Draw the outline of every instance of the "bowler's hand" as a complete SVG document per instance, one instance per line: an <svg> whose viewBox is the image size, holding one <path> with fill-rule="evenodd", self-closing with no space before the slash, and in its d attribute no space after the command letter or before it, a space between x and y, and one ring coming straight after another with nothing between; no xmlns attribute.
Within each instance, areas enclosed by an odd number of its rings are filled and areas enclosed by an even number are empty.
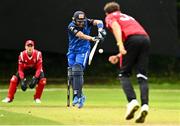
<svg viewBox="0 0 180 126"><path fill-rule="evenodd" d="M120 47L119 50L119 52L123 55L125 55L127 52L124 47Z"/></svg>
<svg viewBox="0 0 180 126"><path fill-rule="evenodd" d="M119 59L119 57L115 55L113 55L109 57L109 62L113 64L114 64L118 63Z"/></svg>

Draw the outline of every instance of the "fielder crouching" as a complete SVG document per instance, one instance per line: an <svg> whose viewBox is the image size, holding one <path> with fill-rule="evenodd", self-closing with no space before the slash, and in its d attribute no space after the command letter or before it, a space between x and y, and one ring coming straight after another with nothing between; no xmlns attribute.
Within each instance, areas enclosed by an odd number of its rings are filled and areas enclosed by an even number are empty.
<svg viewBox="0 0 180 126"><path fill-rule="evenodd" d="M46 83L46 79L42 68L43 67L42 65L43 59L42 61L42 56L41 52L35 49L34 48L34 41L30 40L27 40L25 44L25 50L20 53L18 60L18 70L16 74L17 75L13 75L10 81L10 83L7 97L3 100L2 101L2 102L7 103L12 102L17 89L18 84L20 83L22 91L26 91L27 87L31 88L32 89L36 87L36 90L34 95L34 99L36 103L41 103L41 100L40 100L44 87ZM33 75L33 76L30 82L27 81L26 78L29 75Z"/></svg>

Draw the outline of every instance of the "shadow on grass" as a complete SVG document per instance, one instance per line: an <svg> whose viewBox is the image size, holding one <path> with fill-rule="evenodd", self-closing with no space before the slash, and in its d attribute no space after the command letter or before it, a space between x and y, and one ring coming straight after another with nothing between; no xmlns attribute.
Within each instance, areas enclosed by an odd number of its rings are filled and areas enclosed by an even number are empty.
<svg viewBox="0 0 180 126"><path fill-rule="evenodd" d="M41 118L33 116L32 116L30 111L26 114L28 115L24 114L23 114L12 112L1 110L0 111L0 125L60 125L60 123L58 122L53 121L46 119Z"/></svg>

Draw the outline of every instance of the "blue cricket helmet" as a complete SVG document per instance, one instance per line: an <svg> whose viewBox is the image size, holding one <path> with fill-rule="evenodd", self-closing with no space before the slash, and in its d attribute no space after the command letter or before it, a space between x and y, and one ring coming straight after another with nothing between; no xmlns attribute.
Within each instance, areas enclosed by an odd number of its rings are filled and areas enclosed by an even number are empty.
<svg viewBox="0 0 180 126"><path fill-rule="evenodd" d="M87 19L85 13L82 11L76 11L73 15L73 19L75 22L78 21L86 21Z"/></svg>

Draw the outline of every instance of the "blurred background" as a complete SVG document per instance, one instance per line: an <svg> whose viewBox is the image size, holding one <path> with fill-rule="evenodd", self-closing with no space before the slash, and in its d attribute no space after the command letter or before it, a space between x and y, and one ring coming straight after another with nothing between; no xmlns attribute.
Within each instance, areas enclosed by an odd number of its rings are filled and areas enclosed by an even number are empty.
<svg viewBox="0 0 180 126"><path fill-rule="evenodd" d="M67 62L66 55L68 46L67 27L71 21L73 13L78 10L81 10L85 12L88 18L99 19L104 20L105 16L103 10L105 3L111 0L68 0L64 1L58 0L0 0L0 54L1 58L0 63L0 81L8 82L11 77L17 70L17 62L20 51L24 50L24 43L27 39L31 39L36 42L35 47L43 52L44 69L48 80L57 81L65 81L66 77ZM122 12L132 16L141 23L149 34L152 40L149 68L149 76L156 77L171 77L178 78L180 74L180 33L177 28L180 28L180 0L123 0L116 0L121 6ZM100 44L98 48L104 48L104 53L102 54L96 53L91 66L87 66L87 69L85 73L85 77L105 78L116 78L118 72L117 65L111 65L108 61L108 56L118 53L114 37L109 31L107 37L104 42L105 43ZM92 29L92 37L97 35L96 27Z"/></svg>

